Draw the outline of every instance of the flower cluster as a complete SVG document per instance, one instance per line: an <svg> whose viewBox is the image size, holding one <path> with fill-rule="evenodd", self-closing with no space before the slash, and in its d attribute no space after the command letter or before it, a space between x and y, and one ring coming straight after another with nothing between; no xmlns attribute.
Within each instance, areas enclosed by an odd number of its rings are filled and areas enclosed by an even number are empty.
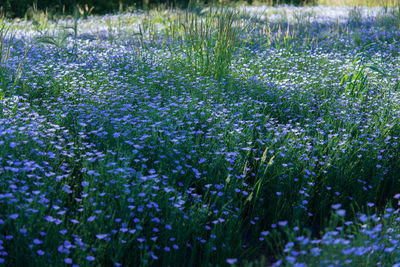
<svg viewBox="0 0 400 267"><path fill-rule="evenodd" d="M391 263L399 262L395 218L397 211L389 210L383 215L363 215L362 211L374 202L380 210L400 191L399 106L400 31L396 22L396 10L366 9L361 10L314 8L283 7L279 8L242 8L232 27L240 27L232 53L233 57L224 77L208 76L194 70L170 51L181 46L185 39L173 40L171 32L180 34L173 21L183 11L136 13L99 16L77 21L78 27L75 33L53 44L36 42L43 32L30 22L5 22L16 35L8 61L0 64L0 263L16 266L28 264L87 266L101 265L108 266L241 264L243 260L260 258L260 254L272 255L268 261L277 259L270 246L277 248L289 239L282 252L287 254L279 263L298 264L312 254L320 264L351 264L327 256L322 250L338 244L342 246L341 255L362 255L380 253L393 255ZM352 229L365 244L353 245L351 235L342 229L324 232L322 239L314 239L305 232L318 235L331 221L346 219L345 226L372 221L368 226ZM70 30L71 19L48 24L47 32L57 38L59 32ZM17 71L29 42L34 44L27 55L20 73ZM181 56L196 57L200 53L190 50ZM377 222L387 219L394 225L388 227Z"/></svg>

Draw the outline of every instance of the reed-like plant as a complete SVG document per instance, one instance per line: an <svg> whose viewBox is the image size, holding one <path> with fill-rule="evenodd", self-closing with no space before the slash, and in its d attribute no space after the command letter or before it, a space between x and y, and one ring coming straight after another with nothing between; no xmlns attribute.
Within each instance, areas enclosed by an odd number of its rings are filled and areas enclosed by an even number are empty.
<svg viewBox="0 0 400 267"><path fill-rule="evenodd" d="M341 84L345 86L345 93L349 94L351 96L361 97L361 93L365 93L366 90L368 85L368 74L365 73L366 66L362 65L363 66L356 66L356 68L351 72L347 74L344 74L341 81ZM356 61L354 61L353 64L354 66Z"/></svg>
<svg viewBox="0 0 400 267"><path fill-rule="evenodd" d="M378 87L382 87L383 91L383 95L385 95L390 99L392 91L391 87L385 82L381 82L387 80L390 76L378 63L374 62L370 55L364 53L367 58L369 58L370 63L360 63L359 59L360 55L358 55L352 63L353 69L350 73L343 75L341 81L341 85L345 85L345 93L351 96L360 98L363 94L367 93L367 90L369 86L369 80L372 73L375 76L381 81Z"/></svg>
<svg viewBox="0 0 400 267"><path fill-rule="evenodd" d="M88 4L86 4L83 6L77 5L76 8L81 16L86 19L87 17L91 15L92 11L94 10L94 6L89 7Z"/></svg>
<svg viewBox="0 0 400 267"><path fill-rule="evenodd" d="M0 29L0 65L4 64L7 60L10 54L12 43L14 39L14 34L12 33L10 33L9 28L4 25L2 25ZM7 44L6 41L8 37L9 41Z"/></svg>
<svg viewBox="0 0 400 267"><path fill-rule="evenodd" d="M2 101L6 95L6 93L8 90L11 97L14 93L16 86L20 79L22 74L22 68L25 63L27 56L33 45L27 45L23 56L16 69L11 79L9 77L10 73L6 64L9 59L11 52L11 48L16 44L21 41L16 42L14 33L10 31L9 27L2 25L0 31L0 101ZM9 81L12 81L11 86L8 85Z"/></svg>
<svg viewBox="0 0 400 267"><path fill-rule="evenodd" d="M65 54L69 56L76 56L76 40L78 33L78 23L79 15L75 13L73 26L62 26L57 29L51 34L44 34L35 38L35 42L40 43L46 44L55 47L56 55L59 59L63 59ZM68 41L68 37L72 37L74 41L73 51L69 52L66 48ZM72 34L71 32L72 29Z"/></svg>
<svg viewBox="0 0 400 267"><path fill-rule="evenodd" d="M6 74L3 65L7 60L9 56L11 47L10 43L6 44L6 37L9 31L9 28L8 28L4 25L3 24L0 30L0 87L0 101L2 101L5 95L5 91L3 87L6 81Z"/></svg>
<svg viewBox="0 0 400 267"><path fill-rule="evenodd" d="M26 11L25 16L25 20L31 20L33 24L39 32L49 28L51 24L50 19L51 19L51 15L48 9L44 10L40 10L37 6L36 2L34 2L32 6Z"/></svg>
<svg viewBox="0 0 400 267"><path fill-rule="evenodd" d="M217 79L225 78L229 72L233 55L236 47L239 30L236 26L237 12L227 9L216 9L209 11L201 16L194 12L187 11L183 13L179 13L176 19L170 19L164 32L165 38L170 40L169 46L169 50L175 62L183 68L189 70L193 73L198 73L203 76L211 76Z"/></svg>

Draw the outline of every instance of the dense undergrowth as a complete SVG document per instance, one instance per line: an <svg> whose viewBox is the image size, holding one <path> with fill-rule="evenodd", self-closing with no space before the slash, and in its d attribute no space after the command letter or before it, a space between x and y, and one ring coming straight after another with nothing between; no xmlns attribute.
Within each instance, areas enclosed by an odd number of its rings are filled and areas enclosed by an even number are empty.
<svg viewBox="0 0 400 267"><path fill-rule="evenodd" d="M0 263L9 266L29 265L134 266L281 265L392 265L400 262L399 245L398 199L400 190L399 120L400 14L398 9L350 8L241 7L236 9L161 10L51 21L44 18L39 22L2 20L0 49Z"/></svg>

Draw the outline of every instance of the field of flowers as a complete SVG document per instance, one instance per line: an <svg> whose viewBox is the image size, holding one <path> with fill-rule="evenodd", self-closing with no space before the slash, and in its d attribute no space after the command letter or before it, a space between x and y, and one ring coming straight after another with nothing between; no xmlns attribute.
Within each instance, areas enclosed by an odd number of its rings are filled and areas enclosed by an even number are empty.
<svg viewBox="0 0 400 267"><path fill-rule="evenodd" d="M30 20L1 20L0 43L0 265L11 266L243 266L341 266L400 266L400 224L398 204L400 186L400 8L316 7L242 7L233 9L197 8L190 10L155 10L82 18L78 16L51 20L39 14Z"/></svg>

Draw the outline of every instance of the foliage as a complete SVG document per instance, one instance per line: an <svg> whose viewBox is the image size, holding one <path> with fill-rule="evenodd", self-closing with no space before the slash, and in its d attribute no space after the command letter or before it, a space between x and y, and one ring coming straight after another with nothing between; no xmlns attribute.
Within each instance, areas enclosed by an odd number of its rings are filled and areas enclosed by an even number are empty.
<svg viewBox="0 0 400 267"><path fill-rule="evenodd" d="M27 20L2 20L5 26L1 32L0 107L0 264L10 265L150 266L303 265L392 265L399 262L400 229L397 218L400 187L400 104L399 49L400 37L396 9L360 8L355 12L348 8L312 7L237 7L230 9L217 9L206 6L183 10L169 8L120 13L116 15L90 16L91 7L82 5L73 16L53 21L38 13Z"/></svg>
<svg viewBox="0 0 400 267"><path fill-rule="evenodd" d="M199 3L208 4L217 3L220 1L214 0L195 1L187 0L171 0L167 1L153 0L22 0L18 1L10 0L1 0L4 2L0 2L0 8L7 16L18 17L23 17L29 9L35 8L39 10L54 13L62 13L66 12L72 14L75 8L78 7L83 13L88 14L92 12L97 14L101 14L120 11L127 7L142 8L147 8L162 5L186 7L194 3ZM283 3L301 5L313 3L313 0L273 0L270 4L285 4ZM230 2L234 3L240 1L236 0L223 1L225 5ZM254 1L251 0L246 1L250 4Z"/></svg>

